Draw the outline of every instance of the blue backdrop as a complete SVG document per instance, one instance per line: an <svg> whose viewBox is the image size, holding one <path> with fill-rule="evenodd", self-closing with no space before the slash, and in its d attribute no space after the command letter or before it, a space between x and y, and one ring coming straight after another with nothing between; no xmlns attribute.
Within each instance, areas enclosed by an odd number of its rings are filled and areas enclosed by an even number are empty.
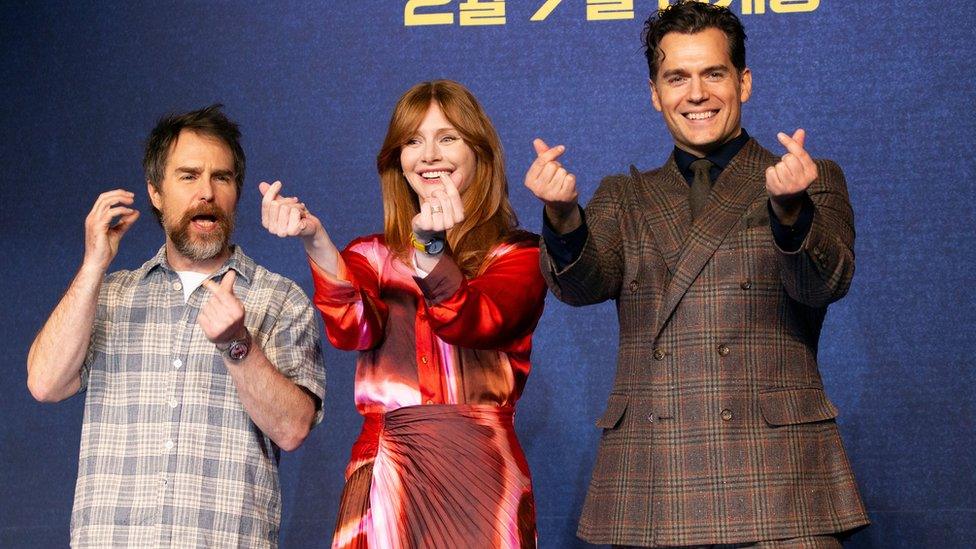
<svg viewBox="0 0 976 549"><path fill-rule="evenodd" d="M494 120L506 149L513 202L524 226L539 231L541 208L521 183L536 136L568 145L565 163L578 174L583 200L589 199L602 175L662 164L671 149L669 134L650 102L639 36L643 20L659 1L510 0L506 2L365 0L337 2L1 2L0 7L0 174L0 251L5 351L0 359L0 547L66 546L84 397L51 406L34 403L25 387L25 359L30 343L81 262L84 218L98 193L119 186L135 191L144 214L149 208L140 165L142 142L158 116L220 102L242 126L249 167L235 238L254 259L312 289L300 244L271 237L260 229L258 181L281 179L322 217L337 243L381 228L381 207L374 160L396 98L415 82L441 77L455 79L472 88ZM839 423L874 525L854 536L851 547L971 547L976 535L976 462L973 264L976 103L975 11L965 1L732 0L746 26L755 93L744 109L744 126L774 151L776 132L805 127L812 154L837 160L846 172L857 219L857 273L850 296L830 308L819 354L828 394L841 410ZM533 373L519 407L517 427L534 474L542 547L583 547L574 534L599 434L593 425L609 391L615 359L616 322L612 304L574 310L550 298L537 334ZM299 451L283 457L283 547L327 547L333 525L345 462L360 425L351 397L355 355L325 348L329 380L325 419ZM134 268L153 254L164 238L151 216L145 215L125 238L113 268Z"/></svg>

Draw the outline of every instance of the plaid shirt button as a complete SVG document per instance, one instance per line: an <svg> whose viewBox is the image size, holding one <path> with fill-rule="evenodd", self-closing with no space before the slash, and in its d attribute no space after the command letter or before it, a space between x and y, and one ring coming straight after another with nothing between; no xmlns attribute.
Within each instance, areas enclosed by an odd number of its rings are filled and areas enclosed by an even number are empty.
<svg viewBox="0 0 976 549"><path fill-rule="evenodd" d="M733 418L733 414L731 410L727 409L723 409L721 413L721 417L723 421L729 421Z"/></svg>

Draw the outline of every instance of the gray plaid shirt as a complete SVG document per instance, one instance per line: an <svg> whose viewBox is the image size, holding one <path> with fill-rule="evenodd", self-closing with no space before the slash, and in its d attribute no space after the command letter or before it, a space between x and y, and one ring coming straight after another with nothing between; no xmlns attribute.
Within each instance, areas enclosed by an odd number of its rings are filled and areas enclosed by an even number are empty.
<svg viewBox="0 0 976 549"><path fill-rule="evenodd" d="M254 425L244 409L222 359L196 323L197 314L211 292L201 285L185 303L180 278L167 263L163 246L156 256L135 271L118 271L107 276L101 288L91 342L81 373L82 391L87 390L70 540L77 547L277 547L281 503L277 467L280 449ZM218 281L229 268L238 272L234 292L245 305L247 328L270 361L287 377L321 399L324 395L324 377L318 325L308 298L294 282L258 266L236 246L229 260L211 278Z"/></svg>

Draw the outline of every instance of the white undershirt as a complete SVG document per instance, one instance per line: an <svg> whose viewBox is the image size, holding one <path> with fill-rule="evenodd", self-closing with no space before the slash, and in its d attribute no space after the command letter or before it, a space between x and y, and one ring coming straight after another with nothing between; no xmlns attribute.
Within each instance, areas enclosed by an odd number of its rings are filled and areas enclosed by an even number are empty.
<svg viewBox="0 0 976 549"><path fill-rule="evenodd" d="M184 293L184 301L187 302L194 290L201 285L203 281L207 280L212 274L201 273L192 271L176 271L181 280L183 293Z"/></svg>

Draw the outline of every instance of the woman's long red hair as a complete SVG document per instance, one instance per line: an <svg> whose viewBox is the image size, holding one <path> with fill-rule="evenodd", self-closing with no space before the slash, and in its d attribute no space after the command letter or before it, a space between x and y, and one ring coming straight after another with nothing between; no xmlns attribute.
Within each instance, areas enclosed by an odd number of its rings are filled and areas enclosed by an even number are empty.
<svg viewBox="0 0 976 549"><path fill-rule="evenodd" d="M475 152L476 166L474 176L461 195L465 216L465 220L448 231L447 238L454 259L468 278L476 273L488 250L508 236L517 227L518 221L509 201L501 143L491 122L472 93L459 83L448 80L436 80L418 84L409 89L397 102L383 145L377 156L377 166L380 177L384 209L384 230L387 246L405 261L411 249L412 218L419 212L419 199L404 176L400 161L401 148L416 132L432 103L436 103L449 121L458 131L464 141Z"/></svg>

